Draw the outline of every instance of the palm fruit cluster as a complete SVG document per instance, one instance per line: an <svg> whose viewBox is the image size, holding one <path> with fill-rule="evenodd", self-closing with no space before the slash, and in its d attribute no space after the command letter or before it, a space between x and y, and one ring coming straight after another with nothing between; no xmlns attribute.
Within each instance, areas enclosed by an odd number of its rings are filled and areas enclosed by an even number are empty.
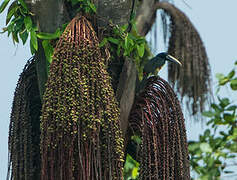
<svg viewBox="0 0 237 180"><path fill-rule="evenodd" d="M140 167L139 178L145 180L159 179L166 180L175 180L179 179L186 180L190 179L188 154L186 133L183 115L180 106L179 102L174 92L168 83L159 77L152 77L149 78L145 88L136 99L129 118L128 139L135 135L141 137L141 142L137 149L137 154L135 158L139 161Z"/></svg>
<svg viewBox="0 0 237 180"><path fill-rule="evenodd" d="M190 114L196 114L195 118L200 117L200 112L205 111L205 104L211 101L212 88L211 87L211 79L210 66L205 48L199 34L188 17L181 11L173 5L167 2L158 2L155 8L164 10L163 18L165 35L165 40L168 34L170 34L168 42L168 53L180 60L182 64L182 67L179 67L172 63L169 63L168 70L168 79L175 91L178 92L181 97L185 97L183 99ZM167 21L166 15L169 15L170 19Z"/></svg>
<svg viewBox="0 0 237 180"><path fill-rule="evenodd" d="M165 7L165 11L171 16L171 35L169 43L168 53L181 60L182 64L182 68L170 63L168 69L169 73L168 78L171 83L172 87L175 87L175 91L179 93L182 97L186 96L186 103L189 111L195 114L198 112L203 112L204 110L205 103L210 101L211 88L210 71L210 67L206 51L203 43L197 31L189 19L182 12L172 5Z"/></svg>
<svg viewBox="0 0 237 180"><path fill-rule="evenodd" d="M100 180L123 179L122 174L122 169L124 156L123 149L123 140L120 128L119 118L120 114L117 102L111 84L111 79L107 71L104 58L102 58L101 52L96 34L90 23L85 17L78 15L68 25L58 41L54 52L43 100L41 123L41 143L40 141L42 163L41 174L41 180L56 180L60 179L67 180L77 179L84 180Z"/></svg>
<svg viewBox="0 0 237 180"><path fill-rule="evenodd" d="M18 180L18 179L31 180L29 179L39 180L40 176L40 145L39 147L40 139L40 115L41 103L40 96L38 88L37 75L36 70L35 61L34 57L28 61L21 74L18 81L14 96L11 115L10 119L9 134L9 155L8 172L7 179L11 179Z"/></svg>

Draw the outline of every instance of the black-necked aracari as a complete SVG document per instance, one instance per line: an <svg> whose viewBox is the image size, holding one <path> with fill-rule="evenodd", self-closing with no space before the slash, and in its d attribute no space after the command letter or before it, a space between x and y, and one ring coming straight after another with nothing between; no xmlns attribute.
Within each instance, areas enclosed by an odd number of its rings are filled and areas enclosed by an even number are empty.
<svg viewBox="0 0 237 180"><path fill-rule="evenodd" d="M155 74L155 76L164 65L166 61L168 61L176 63L180 65L182 65L179 60L178 60L174 57L170 55L165 52L161 52L163 53L160 53L146 63L143 70L143 74L146 76L148 76L150 74Z"/></svg>
<svg viewBox="0 0 237 180"><path fill-rule="evenodd" d="M136 93L138 93L142 91L145 86L146 82L148 78L148 76L152 74L157 75L159 71L164 65L166 61L169 61L177 64L182 65L181 62L174 57L165 52L161 52L163 53L160 53L148 61L145 65L143 71L143 79L139 84L136 89Z"/></svg>

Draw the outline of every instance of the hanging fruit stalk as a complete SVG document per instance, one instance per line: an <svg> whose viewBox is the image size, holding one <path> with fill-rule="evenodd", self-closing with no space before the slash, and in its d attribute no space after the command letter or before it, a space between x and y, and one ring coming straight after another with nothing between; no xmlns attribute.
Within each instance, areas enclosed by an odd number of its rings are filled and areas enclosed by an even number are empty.
<svg viewBox="0 0 237 180"><path fill-rule="evenodd" d="M83 180L108 179L122 179L122 168L124 156L123 151L123 140L120 129L119 118L120 115L118 105L111 84L111 79L106 71L105 60L102 58L98 40L92 27L85 17L77 15L69 24L60 38L55 49L43 101L41 124L41 153L42 163L41 180L55 180L62 179L66 180L77 179Z"/></svg>
<svg viewBox="0 0 237 180"><path fill-rule="evenodd" d="M159 179L168 180L182 179L186 180L190 179L188 154L186 132L183 115L180 106L179 102L173 90L168 83L159 77L153 77L149 78L145 88L136 99L130 115L128 133L128 140L131 140L131 136L139 136L141 139L141 143L136 150L127 149L128 152L137 152L137 154L131 154L140 164L139 179Z"/></svg>

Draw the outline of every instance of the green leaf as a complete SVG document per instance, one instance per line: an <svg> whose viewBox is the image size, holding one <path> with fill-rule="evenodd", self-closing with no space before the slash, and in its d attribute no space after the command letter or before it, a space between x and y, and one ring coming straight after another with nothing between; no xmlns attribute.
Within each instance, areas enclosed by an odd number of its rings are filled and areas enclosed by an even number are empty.
<svg viewBox="0 0 237 180"><path fill-rule="evenodd" d="M220 80L224 78L225 76L221 73L217 73L216 76L217 79Z"/></svg>
<svg viewBox="0 0 237 180"><path fill-rule="evenodd" d="M30 33L30 39L31 37L30 41L32 45L36 52L38 49L37 35L36 33L33 29Z"/></svg>
<svg viewBox="0 0 237 180"><path fill-rule="evenodd" d="M219 84L220 86L221 84L221 86L226 84L229 80L229 78L224 76L222 73L217 73L216 76L217 80L218 78Z"/></svg>
<svg viewBox="0 0 237 180"><path fill-rule="evenodd" d="M204 116L208 117L212 117L216 114L214 112L210 111L206 111L201 114Z"/></svg>
<svg viewBox="0 0 237 180"><path fill-rule="evenodd" d="M131 138L131 140L135 141L139 146L142 142L141 137L140 137L137 135L133 135Z"/></svg>
<svg viewBox="0 0 237 180"><path fill-rule="evenodd" d="M224 131L220 131L220 135L225 136L223 137L228 136Z"/></svg>
<svg viewBox="0 0 237 180"><path fill-rule="evenodd" d="M131 39L137 42L137 44L139 44L139 40L138 37L130 33L128 33L128 39Z"/></svg>
<svg viewBox="0 0 237 180"><path fill-rule="evenodd" d="M117 56L120 56L121 48L121 44L119 44L116 51Z"/></svg>
<svg viewBox="0 0 237 180"><path fill-rule="evenodd" d="M36 51L34 47L33 46L32 41L30 41L30 48L32 56L34 54L35 54Z"/></svg>
<svg viewBox="0 0 237 180"><path fill-rule="evenodd" d="M213 123L214 121L214 119L209 120L206 124L207 126Z"/></svg>
<svg viewBox="0 0 237 180"><path fill-rule="evenodd" d="M229 123L231 123L235 122L235 116L231 114L227 113L223 113L225 114L223 116L225 121Z"/></svg>
<svg viewBox="0 0 237 180"><path fill-rule="evenodd" d="M24 19L24 23L27 31L30 32L32 31L32 21L30 17L31 16L26 16Z"/></svg>
<svg viewBox="0 0 237 180"><path fill-rule="evenodd" d="M77 0L71 0L72 6L74 6L80 1Z"/></svg>
<svg viewBox="0 0 237 180"><path fill-rule="evenodd" d="M53 33L45 33L43 32L37 33L37 37L41 39L48 40L56 39L60 37L60 35L57 30L56 32L52 34Z"/></svg>
<svg viewBox="0 0 237 180"><path fill-rule="evenodd" d="M109 39L107 40L114 44L118 44L117 45L119 44L119 40L111 37L106 38Z"/></svg>
<svg viewBox="0 0 237 180"><path fill-rule="evenodd" d="M24 19L21 15L17 21L15 21L15 26L14 31L18 33L24 31L25 29L23 25L24 25L24 21L23 23Z"/></svg>
<svg viewBox="0 0 237 180"><path fill-rule="evenodd" d="M28 10L26 3L25 4L24 0L18 0L18 1L22 6L25 10Z"/></svg>
<svg viewBox="0 0 237 180"><path fill-rule="evenodd" d="M234 79L233 78L230 82L230 85L232 89L233 90L237 90L237 78Z"/></svg>
<svg viewBox="0 0 237 180"><path fill-rule="evenodd" d="M231 159L235 158L237 156L233 154L226 156Z"/></svg>
<svg viewBox="0 0 237 180"><path fill-rule="evenodd" d="M6 28L7 33L8 31L8 36L9 36L11 32L12 32L14 27L14 23L10 23Z"/></svg>
<svg viewBox="0 0 237 180"><path fill-rule="evenodd" d="M233 133L234 136L237 137L237 128L234 128Z"/></svg>
<svg viewBox="0 0 237 180"><path fill-rule="evenodd" d="M213 126L216 125L223 125L227 123L225 122L223 122L222 119L223 118L217 117L214 119L214 123Z"/></svg>
<svg viewBox="0 0 237 180"><path fill-rule="evenodd" d="M134 167L132 171L132 179L135 179L138 175L138 170L140 170L136 167Z"/></svg>
<svg viewBox="0 0 237 180"><path fill-rule="evenodd" d="M228 174L233 173L236 171L231 171L225 170L224 173Z"/></svg>
<svg viewBox="0 0 237 180"><path fill-rule="evenodd" d="M142 45L137 45L137 49L139 57L143 57L145 49L145 48L144 44L140 44Z"/></svg>
<svg viewBox="0 0 237 180"><path fill-rule="evenodd" d="M206 129L208 130L205 130L204 135L205 137L209 137L211 132L210 133L210 129Z"/></svg>
<svg viewBox="0 0 237 180"><path fill-rule="evenodd" d="M190 144L189 142L188 148L189 152L193 152L199 149L200 145L200 144L195 142L191 142Z"/></svg>
<svg viewBox="0 0 237 180"><path fill-rule="evenodd" d="M229 82L229 78L226 77L220 80L219 81L219 85L223 86L224 85L228 82Z"/></svg>
<svg viewBox="0 0 237 180"><path fill-rule="evenodd" d="M213 103L212 102L211 107L217 112L221 112L222 110L217 104Z"/></svg>
<svg viewBox="0 0 237 180"><path fill-rule="evenodd" d="M96 12L96 8L94 4L89 1L88 0L88 4L91 9L95 14Z"/></svg>
<svg viewBox="0 0 237 180"><path fill-rule="evenodd" d="M8 4L10 0L4 0L2 4L0 6L0 13L2 13Z"/></svg>
<svg viewBox="0 0 237 180"><path fill-rule="evenodd" d="M16 14L16 12L19 7L18 5L17 7L17 1L14 1L10 6L8 10L7 16L6 19L6 26L8 24L14 14L15 12Z"/></svg>
<svg viewBox="0 0 237 180"><path fill-rule="evenodd" d="M54 50L53 46L51 45L49 40L43 40L42 45L44 49L46 59L49 64L51 64L52 60L52 57Z"/></svg>
<svg viewBox="0 0 237 180"><path fill-rule="evenodd" d="M15 30L14 32L12 32L13 43L16 43L14 42L19 43L18 34Z"/></svg>
<svg viewBox="0 0 237 180"><path fill-rule="evenodd" d="M237 109L237 106L235 105L231 105L233 106L229 106L226 110L227 111L233 111Z"/></svg>
<svg viewBox="0 0 237 180"><path fill-rule="evenodd" d="M136 38L133 36L129 34L128 35L128 42L130 46L134 46Z"/></svg>
<svg viewBox="0 0 237 180"><path fill-rule="evenodd" d="M131 21L132 25L132 29L137 33L138 32L135 20L133 20ZM135 16L135 14L134 12L132 16ZM134 17L134 19L135 19L135 18Z"/></svg>
<svg viewBox="0 0 237 180"><path fill-rule="evenodd" d="M232 70L228 75L227 77L230 79L235 75L235 70Z"/></svg>
<svg viewBox="0 0 237 180"><path fill-rule="evenodd" d="M202 152L211 153L212 151L212 150L211 146L207 143L201 143L200 146L200 148Z"/></svg>
<svg viewBox="0 0 237 180"><path fill-rule="evenodd" d="M230 102L228 98L222 98L224 99L220 99L220 105L223 109L224 108L230 104Z"/></svg>
<svg viewBox="0 0 237 180"><path fill-rule="evenodd" d="M124 42L125 47L125 51L127 51L128 47L128 36L126 36Z"/></svg>
<svg viewBox="0 0 237 180"><path fill-rule="evenodd" d="M28 11L28 10L24 8L23 9L21 5L19 9L19 10L21 14L21 16L25 17L26 16L29 14L31 13L29 12Z"/></svg>
<svg viewBox="0 0 237 180"><path fill-rule="evenodd" d="M66 24L61 25L60 35L63 33L66 28L68 24L69 23L64 23Z"/></svg>
<svg viewBox="0 0 237 180"><path fill-rule="evenodd" d="M25 32L19 33L19 35L23 43L23 46L25 44L28 38L29 33L27 31L23 31Z"/></svg>
<svg viewBox="0 0 237 180"><path fill-rule="evenodd" d="M52 58L54 50L53 46L50 44L50 40L43 40L42 45L44 49L46 60L46 66L47 74L49 74L49 70L51 62L52 62Z"/></svg>
<svg viewBox="0 0 237 180"><path fill-rule="evenodd" d="M108 41L107 38L105 38L100 42L99 47L103 47L106 43L107 44Z"/></svg>
<svg viewBox="0 0 237 180"><path fill-rule="evenodd" d="M60 28L57 28L54 34L58 39L60 36L61 36L65 29L63 26L62 24L62 28L64 28L62 31Z"/></svg>

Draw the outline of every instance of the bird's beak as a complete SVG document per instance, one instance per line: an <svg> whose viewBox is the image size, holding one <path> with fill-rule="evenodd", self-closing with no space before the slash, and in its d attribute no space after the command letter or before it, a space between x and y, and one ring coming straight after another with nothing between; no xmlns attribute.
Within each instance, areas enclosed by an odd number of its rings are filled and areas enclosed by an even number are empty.
<svg viewBox="0 0 237 180"><path fill-rule="evenodd" d="M168 61L173 62L180 65L181 66L182 66L181 62L177 59L174 57L170 55L167 55L166 58Z"/></svg>

